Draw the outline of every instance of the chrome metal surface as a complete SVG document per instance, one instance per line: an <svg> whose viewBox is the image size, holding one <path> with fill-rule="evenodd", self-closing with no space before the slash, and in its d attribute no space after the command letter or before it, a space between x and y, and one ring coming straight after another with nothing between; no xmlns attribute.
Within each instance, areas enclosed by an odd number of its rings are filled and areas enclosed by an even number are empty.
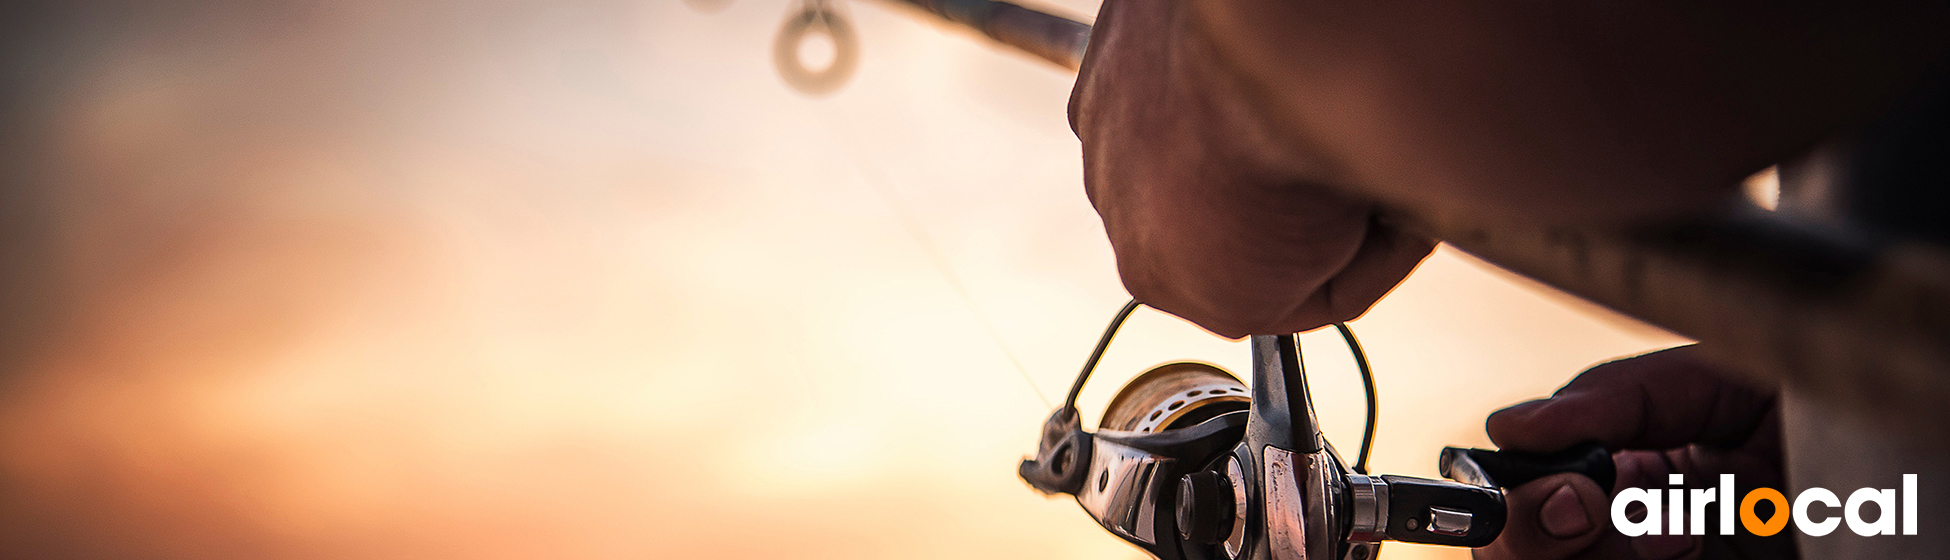
<svg viewBox="0 0 1950 560"><path fill-rule="evenodd" d="M1366 542L1380 541L1384 539L1388 516L1389 490L1387 483L1379 477L1373 477L1357 474L1348 474L1347 478L1351 499L1351 528L1348 540Z"/></svg>
<svg viewBox="0 0 1950 560"><path fill-rule="evenodd" d="M1430 521L1427 528L1432 533L1450 536L1465 536L1469 531L1472 520L1472 513L1437 507L1431 507L1429 511Z"/></svg>
<svg viewBox="0 0 1950 560"><path fill-rule="evenodd" d="M1170 459L1149 460L1136 480L1138 501L1137 501L1134 534L1139 540L1148 544L1158 542L1155 534L1157 506L1157 496L1159 492L1157 480L1161 465L1171 463ZM1177 535L1166 535L1173 538Z"/></svg>
<svg viewBox="0 0 1950 560"><path fill-rule="evenodd" d="M1246 527L1252 508L1245 485L1243 471L1236 457L1228 457L1225 471L1227 480L1233 492L1234 518L1229 536L1222 544L1229 559L1239 559L1245 549Z"/></svg>
<svg viewBox="0 0 1950 560"><path fill-rule="evenodd" d="M1345 506L1341 489L1342 468L1337 456L1322 438L1322 451L1305 454L1305 468L1299 473L1304 482L1303 491L1304 504L1302 521L1307 538L1305 542L1307 558L1332 559L1339 545L1338 534ZM1310 402L1307 415L1312 415Z"/></svg>
<svg viewBox="0 0 1950 560"><path fill-rule="evenodd" d="M1141 450L1099 439L1096 443L1083 491L1077 495L1077 502L1107 529L1119 535L1148 544L1157 543L1151 513L1156 500L1156 473L1160 466L1171 463L1171 459L1160 459Z"/></svg>
<svg viewBox="0 0 1950 560"><path fill-rule="evenodd" d="M1265 465L1261 485L1265 502L1263 519L1269 552L1274 560L1304 560L1308 558L1304 500L1301 488L1303 473L1299 472L1301 465L1293 452L1268 445L1262 455Z"/></svg>

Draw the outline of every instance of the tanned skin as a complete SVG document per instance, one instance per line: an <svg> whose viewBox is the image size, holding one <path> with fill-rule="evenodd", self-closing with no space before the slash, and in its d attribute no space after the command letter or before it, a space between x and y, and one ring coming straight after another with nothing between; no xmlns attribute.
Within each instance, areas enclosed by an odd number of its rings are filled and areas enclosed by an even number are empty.
<svg viewBox="0 0 1950 560"><path fill-rule="evenodd" d="M1381 209L1610 228L1709 210L1732 196L1743 178L1875 119L1940 68L1950 35L1945 5L1910 2L1754 2L1716 1L1582 2L1223 0L1106 0L1070 104L1071 122L1084 147L1086 191L1104 221L1124 282L1136 299L1228 337L1305 331L1357 317L1404 278L1435 245L1376 218ZM1516 406L1491 418L1490 435L1506 448L1546 453L1591 438L1613 444L1624 473L1737 472L1760 481L1780 474L1775 389L1740 387L1686 350L1615 362L1589 371L1548 402ZM1511 491L1511 524L1497 545L1476 551L1485 559L1793 557L1791 542L1704 542L1695 537L1627 538L1605 530L1608 500L1589 480L1559 475ZM1711 419L1708 430L1624 433L1645 418Z"/></svg>

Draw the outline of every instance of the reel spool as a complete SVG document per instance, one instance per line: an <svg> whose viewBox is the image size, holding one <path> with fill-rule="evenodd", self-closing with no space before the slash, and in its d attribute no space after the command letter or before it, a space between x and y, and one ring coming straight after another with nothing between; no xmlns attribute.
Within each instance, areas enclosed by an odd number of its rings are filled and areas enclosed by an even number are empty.
<svg viewBox="0 0 1950 560"><path fill-rule="evenodd" d="M1190 427L1225 413L1246 410L1250 407L1250 396L1244 383L1221 368L1201 362L1174 362L1153 367L1130 381L1113 397L1099 425L1101 429L1143 433Z"/></svg>

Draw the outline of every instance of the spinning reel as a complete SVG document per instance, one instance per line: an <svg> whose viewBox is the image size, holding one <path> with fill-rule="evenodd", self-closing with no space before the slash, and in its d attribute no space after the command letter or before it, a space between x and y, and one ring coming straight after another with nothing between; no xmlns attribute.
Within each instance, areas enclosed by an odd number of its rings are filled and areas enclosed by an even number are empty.
<svg viewBox="0 0 1950 560"><path fill-rule="evenodd" d="M1096 432L1082 431L1075 399L1119 327L1138 304L1125 305L1101 338L1064 402L1045 422L1036 457L1022 462L1018 475L1045 494L1069 494L1108 531L1163 560L1371 560L1384 540L1470 547L1486 546L1500 534L1507 514L1499 485L1512 486L1558 472L1582 472L1609 490L1616 476L1608 451L1591 443L1548 456L1470 449L1446 448L1441 457L1443 475L1459 482L1390 475L1370 476L1360 462L1351 467L1324 438L1315 419L1295 335L1251 336L1252 380L1250 388L1217 366L1188 362L1159 365L1131 380L1114 396ZM1342 330L1366 375L1365 359L1350 332Z"/></svg>

